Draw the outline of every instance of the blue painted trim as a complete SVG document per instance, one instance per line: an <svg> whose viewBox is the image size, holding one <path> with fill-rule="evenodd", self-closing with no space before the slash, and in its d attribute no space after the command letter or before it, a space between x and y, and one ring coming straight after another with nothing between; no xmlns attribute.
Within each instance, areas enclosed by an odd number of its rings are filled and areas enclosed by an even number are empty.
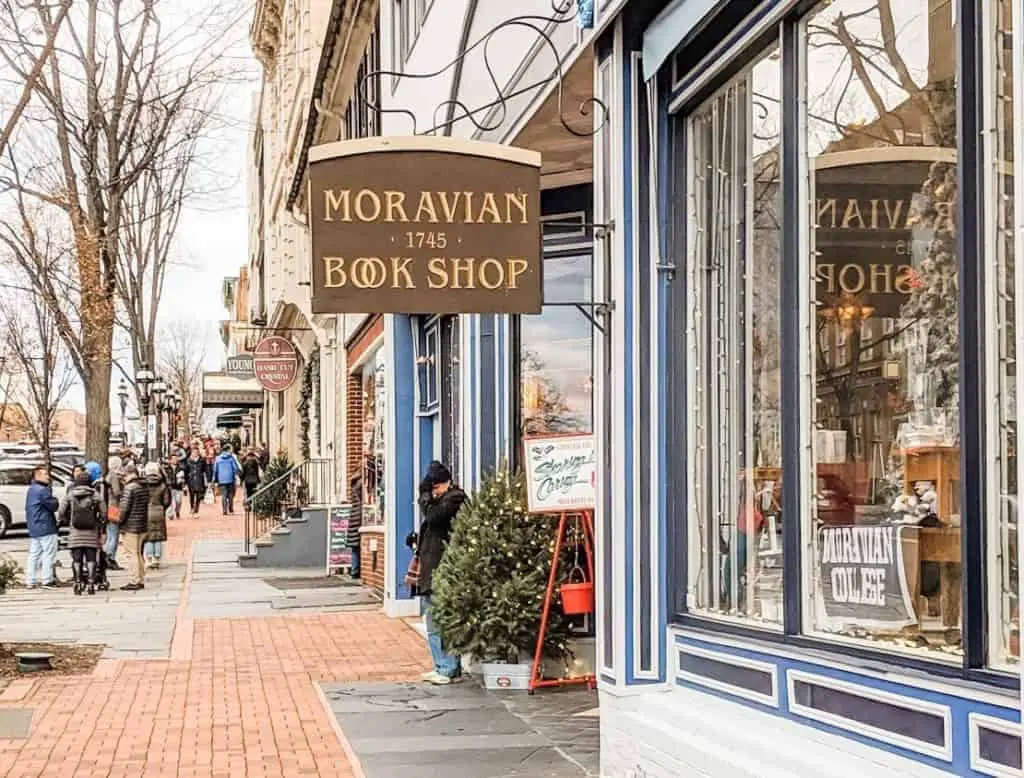
<svg viewBox="0 0 1024 778"><path fill-rule="evenodd" d="M774 0L766 3L745 17L697 66L689 70L687 74L677 78L674 65L678 51L678 47L668 59L663 67L669 68L671 72L671 96L668 102L670 104L689 88L691 83L704 72L706 63L718 63L727 52L741 39L783 4L789 4L793 0Z"/></svg>
<svg viewBox="0 0 1024 778"><path fill-rule="evenodd" d="M403 580L413 553L403 543L405 536L415 528L416 520L414 505L417 484L415 471L414 428L416 421L416 370L412 323L407 315L395 315L392 342L388 345L393 362L396 387L386 387L395 426L396 451L388 453L387 466L395 469L396 494L386 494L386 498L394 501L396 536L394 545L396 555L392 584L396 599L410 599L409 591Z"/></svg>
<svg viewBox="0 0 1024 778"><path fill-rule="evenodd" d="M635 450L633 407L634 390L632 376L632 366L636 357L633 337L635 321L634 300L634 279L636 259L632 253L635 226L633 216L633 178L632 147L635 142L632 125L635 108L631 103L631 92L634 75L630 56L627 51L621 50L616 54L621 57L619 82L622 105L623 218L622 301L624 332L623 394L624 438L622 442L626 472L620 482L625 494L625 541L623 545L625 569L625 608L627 628L625 638L625 677L627 685L638 682L634 674L634 642L637 615L634 606L635 577L638 573L633 563L635 551L633 534L636 517L636 485L633 480L633 465Z"/></svg>
<svg viewBox="0 0 1024 778"><path fill-rule="evenodd" d="M943 770L966 776L980 776L984 774L970 770L970 740L969 717L972 712L1015 723L1020 722L1020 712L1014 708L1015 700L1008 697L1006 707L972 699L969 691L947 693L919 687L903 681L891 681L813 661L767 654L754 650L676 634L672 650L688 646L713 650L719 653L776 665L779 679L779 709L775 709L730 693L714 690L681 678L675 678L676 685L704 693L845 738ZM909 705L918 700L948 707L951 713L951 730L952 762L926 755L802 716L791 711L788 690L788 674L791 670L855 684L868 691L882 691L903 697Z"/></svg>
<svg viewBox="0 0 1024 778"><path fill-rule="evenodd" d="M670 280L668 274L660 273L655 288L658 324L656 349L659 355L658 400L660 424L655 455L658 459L658 514L657 518L659 565L658 597L660 617L656 639L663 642L671 616L669 592L669 549L668 526L671 519L668 507L668 489L669 477L668 454L669 405L668 398L668 361L673 352L670 346L667 310ZM668 262L669 243L668 194L670 190L669 118L667 111L667 93L660 88L657 93L658 103L655 107L657 119L656 126L658 158L653 162L657 166L656 191L651 193L651 199L659 202L658 214L659 258L662 263ZM659 676L663 681L667 676L667 651L663 649L660 657Z"/></svg>

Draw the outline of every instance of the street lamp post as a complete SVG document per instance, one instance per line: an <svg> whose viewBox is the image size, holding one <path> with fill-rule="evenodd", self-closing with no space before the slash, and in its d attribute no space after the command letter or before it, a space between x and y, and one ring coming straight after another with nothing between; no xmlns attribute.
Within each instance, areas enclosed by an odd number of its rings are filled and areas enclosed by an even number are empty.
<svg viewBox="0 0 1024 778"><path fill-rule="evenodd" d="M126 416L128 393L128 386L123 376L119 383L117 392L119 400L121 414L120 419L122 446L127 445Z"/></svg>
<svg viewBox="0 0 1024 778"><path fill-rule="evenodd" d="M151 392L154 382L154 374L144 362L136 372L135 378L140 404L140 414L142 418L145 437L145 455L148 462L152 455L150 443L149 427Z"/></svg>
<svg viewBox="0 0 1024 778"><path fill-rule="evenodd" d="M167 433L166 437L168 446L167 453L170 454L172 449L175 437L177 432L176 425L177 414L180 402L178 393L173 388L169 393L166 401L167 411Z"/></svg>
<svg viewBox="0 0 1024 778"><path fill-rule="evenodd" d="M167 390L167 386L163 378L157 377L152 386L152 393L154 400L154 405L156 421L155 440L155 451L153 452L155 461L160 461L162 457L162 414L164 410L164 400Z"/></svg>

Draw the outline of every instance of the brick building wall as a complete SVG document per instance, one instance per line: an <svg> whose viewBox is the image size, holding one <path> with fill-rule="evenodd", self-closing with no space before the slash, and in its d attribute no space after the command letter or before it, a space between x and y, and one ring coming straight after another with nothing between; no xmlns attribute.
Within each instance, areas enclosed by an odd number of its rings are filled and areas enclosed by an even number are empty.
<svg viewBox="0 0 1024 778"><path fill-rule="evenodd" d="M376 590L383 592L384 586L385 536L382 528L361 532L360 553L361 577L364 584Z"/></svg>

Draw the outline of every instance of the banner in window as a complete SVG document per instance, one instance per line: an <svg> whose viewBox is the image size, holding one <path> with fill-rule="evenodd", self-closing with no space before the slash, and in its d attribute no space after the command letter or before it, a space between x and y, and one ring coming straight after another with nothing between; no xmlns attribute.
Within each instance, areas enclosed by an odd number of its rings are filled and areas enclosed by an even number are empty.
<svg viewBox="0 0 1024 778"><path fill-rule="evenodd" d="M916 563L917 555L918 526L887 525L859 526L825 526L819 532L819 570L825 616L837 626L861 626L874 629L885 628L897 629L917 623L907 572L907 556Z"/></svg>

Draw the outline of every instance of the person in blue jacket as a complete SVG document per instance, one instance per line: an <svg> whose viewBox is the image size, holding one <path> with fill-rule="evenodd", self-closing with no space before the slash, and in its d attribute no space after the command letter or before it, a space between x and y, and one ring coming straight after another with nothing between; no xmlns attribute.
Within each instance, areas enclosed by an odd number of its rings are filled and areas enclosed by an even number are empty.
<svg viewBox="0 0 1024 778"><path fill-rule="evenodd" d="M237 479L240 473L240 466L229 445L225 443L222 447L221 453L214 463L214 480L220 490L223 515L234 515L234 497Z"/></svg>
<svg viewBox="0 0 1024 778"><path fill-rule="evenodd" d="M26 497L25 513L30 539L30 548L26 568L26 587L35 588L39 582L45 588L58 588L54 570L58 548L58 524L56 516L59 505L58 499L53 495L50 483L50 473L45 466L36 467Z"/></svg>

